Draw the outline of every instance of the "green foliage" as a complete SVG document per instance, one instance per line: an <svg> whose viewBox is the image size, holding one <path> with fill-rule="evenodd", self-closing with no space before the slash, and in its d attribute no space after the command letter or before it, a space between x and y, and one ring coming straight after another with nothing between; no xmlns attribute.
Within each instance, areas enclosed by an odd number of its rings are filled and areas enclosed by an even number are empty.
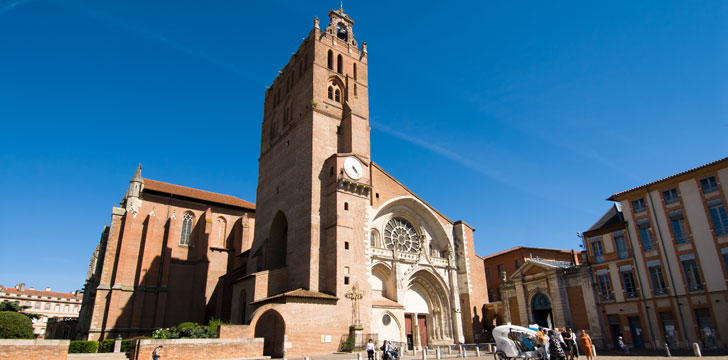
<svg viewBox="0 0 728 360"><path fill-rule="evenodd" d="M175 328L173 327L171 328L161 328L154 331L152 335L152 338L157 339L173 339L178 338L178 333L177 333Z"/></svg>
<svg viewBox="0 0 728 360"><path fill-rule="evenodd" d="M71 341L70 343L68 353L96 353L99 347L99 343L95 341ZM113 349L113 341L112 343L112 351Z"/></svg>
<svg viewBox="0 0 728 360"><path fill-rule="evenodd" d="M342 347L342 351L347 352L352 352L355 346L355 335L352 333L350 333L345 341L343 342Z"/></svg>
<svg viewBox="0 0 728 360"><path fill-rule="evenodd" d="M213 317L209 320L208 325L208 332L215 335L212 337L217 337L218 329L220 325L228 325L232 324L230 322L226 322L220 319L217 319Z"/></svg>
<svg viewBox="0 0 728 360"><path fill-rule="evenodd" d="M197 325L192 322L182 322L184 323L180 323L176 328L179 330L190 327L195 327L193 326Z"/></svg>
<svg viewBox="0 0 728 360"><path fill-rule="evenodd" d="M36 319L40 318L40 315L31 313L26 313L22 311L31 308L30 306L21 306L14 302L6 301L2 301L4 302L0 302L0 312L5 311L16 312L21 313L31 319Z"/></svg>
<svg viewBox="0 0 728 360"><path fill-rule="evenodd" d="M121 351L122 353L126 353L130 352L132 344L132 343L134 339L123 339L121 343Z"/></svg>
<svg viewBox="0 0 728 360"><path fill-rule="evenodd" d="M106 339L99 342L98 351L100 353L108 353L113 352L115 340L113 339Z"/></svg>
<svg viewBox="0 0 728 360"><path fill-rule="evenodd" d="M310 105L314 108L316 108L318 104L316 101L312 100L311 101Z"/></svg>
<svg viewBox="0 0 728 360"><path fill-rule="evenodd" d="M34 338L31 320L26 316L20 313L12 311L2 311L0 314L0 339L32 339Z"/></svg>

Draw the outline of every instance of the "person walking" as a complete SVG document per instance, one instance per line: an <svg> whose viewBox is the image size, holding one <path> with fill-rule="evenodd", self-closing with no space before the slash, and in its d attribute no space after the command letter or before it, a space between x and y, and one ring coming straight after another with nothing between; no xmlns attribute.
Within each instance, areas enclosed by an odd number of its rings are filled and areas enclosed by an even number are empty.
<svg viewBox="0 0 728 360"><path fill-rule="evenodd" d="M593 360L592 341L590 337L586 332L586 331L582 329L581 334L579 338L580 343L585 356L586 356L587 360Z"/></svg>
<svg viewBox="0 0 728 360"><path fill-rule="evenodd" d="M625 355L629 355L630 354L628 346L625 344L622 336L619 336L618 339L618 346L622 352L624 352Z"/></svg>
<svg viewBox="0 0 728 360"><path fill-rule="evenodd" d="M366 345L366 349L368 357L368 360L374 360L374 353L375 349L374 344L372 339L369 339L368 343Z"/></svg>
<svg viewBox="0 0 728 360"><path fill-rule="evenodd" d="M557 330L555 333L553 330L549 330L549 351L551 360L565 360L565 354L561 345L563 343L560 339L560 335Z"/></svg>
<svg viewBox="0 0 728 360"><path fill-rule="evenodd" d="M570 333L564 328L560 329L562 330L561 335L564 341L564 351L568 360L573 360L573 349L572 351L573 343L573 338L572 338Z"/></svg>
<svg viewBox="0 0 728 360"><path fill-rule="evenodd" d="M537 343L541 346L539 350L542 354L542 358L546 360L549 360L550 354L549 356L548 345L549 345L548 340L548 336L546 333L547 330L545 328L541 328L536 332Z"/></svg>
<svg viewBox="0 0 728 360"><path fill-rule="evenodd" d="M568 328L568 331L567 331L570 335L572 343L571 350L572 348L572 359L574 358L578 359L579 357L579 352L577 336L573 331L572 328Z"/></svg>
<svg viewBox="0 0 728 360"><path fill-rule="evenodd" d="M153 360L159 360L161 357L161 352L164 346L160 345L153 350L152 355Z"/></svg>

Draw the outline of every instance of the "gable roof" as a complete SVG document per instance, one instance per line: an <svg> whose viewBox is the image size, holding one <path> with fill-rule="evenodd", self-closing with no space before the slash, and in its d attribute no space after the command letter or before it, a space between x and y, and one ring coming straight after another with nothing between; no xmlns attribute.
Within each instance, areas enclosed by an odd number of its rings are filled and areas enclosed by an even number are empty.
<svg viewBox="0 0 728 360"><path fill-rule="evenodd" d="M610 227L614 225L624 223L623 215L617 204L614 204L602 217L585 232L590 232L605 228Z"/></svg>
<svg viewBox="0 0 728 360"><path fill-rule="evenodd" d="M216 193L198 189L182 186L144 178L144 191L155 191L161 193L176 195L182 197L216 203L251 210L255 210L256 208L255 204L233 196Z"/></svg>
<svg viewBox="0 0 728 360"><path fill-rule="evenodd" d="M65 293L49 291L25 289L21 291L13 287L8 287L0 286L0 291L10 294L20 295L22 294L30 296L47 297L56 298L71 299L82 300L82 296L77 296L72 293Z"/></svg>
<svg viewBox="0 0 728 360"><path fill-rule="evenodd" d="M545 248L533 247L517 246L512 248L505 250L489 255L482 257L483 261L484 260L492 258L502 255L520 250L544 250L562 253L569 254L573 251L576 255L580 253L580 251L573 250L561 249Z"/></svg>
<svg viewBox="0 0 728 360"><path fill-rule="evenodd" d="M519 276L528 269L537 266L544 268L557 269L565 269L574 267L579 266L573 264L569 262L543 259L538 258L534 258L528 260L518 269L512 274L508 278L509 281L513 279L514 277Z"/></svg>
<svg viewBox="0 0 728 360"><path fill-rule="evenodd" d="M655 181L642 185L626 190L619 192L609 197L607 200L618 201L617 198L628 193L659 183L665 181L689 174L696 171L725 162L728 162L728 157L726 157L721 159L696 167Z"/></svg>

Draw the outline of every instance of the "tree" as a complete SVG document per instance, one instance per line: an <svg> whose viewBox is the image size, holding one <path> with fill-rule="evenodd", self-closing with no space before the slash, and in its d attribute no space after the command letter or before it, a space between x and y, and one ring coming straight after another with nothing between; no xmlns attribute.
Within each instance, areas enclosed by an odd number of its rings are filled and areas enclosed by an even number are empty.
<svg viewBox="0 0 728 360"><path fill-rule="evenodd" d="M20 313L12 311L2 311L0 314L0 339L31 339L34 337L32 324L30 319Z"/></svg>
<svg viewBox="0 0 728 360"><path fill-rule="evenodd" d="M31 306L21 306L14 302L6 301L2 301L4 302L0 302L0 312L4 311L15 312L21 313L30 319L37 319L41 317L40 315L32 313L24 312L22 311L29 309Z"/></svg>

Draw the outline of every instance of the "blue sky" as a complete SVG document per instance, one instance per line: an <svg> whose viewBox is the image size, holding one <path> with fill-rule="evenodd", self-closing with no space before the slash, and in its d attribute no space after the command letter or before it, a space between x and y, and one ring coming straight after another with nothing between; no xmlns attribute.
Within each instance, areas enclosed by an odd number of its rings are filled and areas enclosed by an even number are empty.
<svg viewBox="0 0 728 360"><path fill-rule="evenodd" d="M435 207L453 219L462 219L476 228L476 251L482 256L517 245L579 249L576 234L592 225L611 204L603 199L616 192L727 156L728 112L728 1L709 1L512 1L434 2L345 1L345 11L354 18L356 39L368 42L372 155L375 161ZM114 204L120 201L138 162L144 165L144 177L234 195L254 202L264 91L311 29L314 15L323 19L339 2L0 0L0 185L3 201L0 211L0 284L11 286L19 282L66 292L81 287L94 249Z"/></svg>

